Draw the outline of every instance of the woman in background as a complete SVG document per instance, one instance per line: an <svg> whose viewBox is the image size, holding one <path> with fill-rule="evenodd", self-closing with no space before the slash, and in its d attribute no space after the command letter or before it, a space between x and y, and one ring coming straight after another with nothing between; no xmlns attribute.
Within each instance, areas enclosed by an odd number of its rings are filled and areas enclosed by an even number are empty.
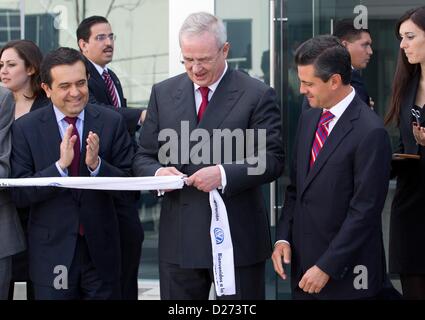
<svg viewBox="0 0 425 320"><path fill-rule="evenodd" d="M12 92L16 103L14 116L15 120L29 112L47 105L48 101L41 87L39 72L40 66L42 59L42 53L36 44L31 41L25 40L15 40L7 43L0 51L0 77L2 84ZM14 256L12 262L12 279L9 291L9 300L13 300L14 286L14 282L23 281L27 281L27 299L32 300L34 296L32 284L29 280L27 251ZM29 214L28 208L18 208L20 219L26 235Z"/></svg>
<svg viewBox="0 0 425 320"><path fill-rule="evenodd" d="M25 239L14 204L10 196L8 188L0 190L0 300L7 300L12 274L12 259L13 255L25 250ZM10 164L9 160L11 151L11 126L14 120L14 102L12 94L9 90L0 87L0 178L8 178L10 174Z"/></svg>
<svg viewBox="0 0 425 320"><path fill-rule="evenodd" d="M411 154L417 155L419 159L402 159L393 161L393 171L397 178L397 185L392 207L390 225L389 272L399 274L403 292L403 297L407 299L425 299L425 213L424 209L425 187L425 66L425 6L407 11L399 20L396 26L396 33L400 43L400 48L389 111L386 118L386 124L393 122L397 124L400 132L400 143L398 153ZM419 125L416 123L419 118Z"/></svg>
<svg viewBox="0 0 425 320"><path fill-rule="evenodd" d="M41 88L41 84L39 72L42 59L42 54L39 48L34 42L27 40L15 40L7 43L0 51L0 76L3 86L11 90L14 96L16 104L15 111L15 119L16 119L29 112L42 107L48 102L44 92Z"/></svg>

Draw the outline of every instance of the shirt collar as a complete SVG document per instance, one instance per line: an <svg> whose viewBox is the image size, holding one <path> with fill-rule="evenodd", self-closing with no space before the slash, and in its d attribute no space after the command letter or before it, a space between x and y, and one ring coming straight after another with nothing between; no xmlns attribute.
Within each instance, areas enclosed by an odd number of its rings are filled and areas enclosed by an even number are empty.
<svg viewBox="0 0 425 320"><path fill-rule="evenodd" d="M214 83L209 86L208 87L212 93L214 93L218 86L221 80L225 74L228 68L227 61L225 61L225 67L223 72L219 79ZM194 89L195 91L199 89L200 86L195 83L194 84Z"/></svg>
<svg viewBox="0 0 425 320"><path fill-rule="evenodd" d="M53 106L54 111L56 118L56 119L58 123L63 120L66 116L54 105ZM77 117L79 119L82 121L84 121L85 110L83 109Z"/></svg>
<svg viewBox="0 0 425 320"><path fill-rule="evenodd" d="M351 86L352 91L343 99L334 106L327 110L328 111L329 111L337 118L341 117L341 116L347 108L354 98L355 94L355 89L352 87ZM323 110L326 111L326 109Z"/></svg>
<svg viewBox="0 0 425 320"><path fill-rule="evenodd" d="M103 68L99 65L95 63L89 59L88 59L95 67L98 72L101 76L103 76L103 72L106 71L108 72L108 68L106 66Z"/></svg>

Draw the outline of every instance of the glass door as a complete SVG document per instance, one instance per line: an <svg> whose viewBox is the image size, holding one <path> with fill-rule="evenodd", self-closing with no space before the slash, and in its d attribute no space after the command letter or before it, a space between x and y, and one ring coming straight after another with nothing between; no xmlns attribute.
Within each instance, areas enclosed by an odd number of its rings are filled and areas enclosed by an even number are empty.
<svg viewBox="0 0 425 320"><path fill-rule="evenodd" d="M276 219L281 215L284 191L289 181L289 165L292 158L292 152L298 119L301 112L300 108L303 97L299 93L299 84L296 67L294 63L294 51L301 43L315 35L332 33L335 22L341 19L351 18L354 20L360 13L365 14L372 39L373 55L367 67L362 73L369 94L375 102L375 109L379 116L384 117L390 96L392 79L394 74L399 46L395 36L394 26L398 18L408 9L423 6L423 0L414 0L406 1L401 4L396 0L270 0L271 7L275 9L270 12L271 29L273 29L271 62L273 77L272 84L277 92L282 112L283 136L286 154L286 166L284 175L276 183L274 204ZM390 188L385 207L382 214L384 243L387 250L388 244L388 236L390 207L396 182L390 181ZM274 299L291 299L289 280L283 281L274 276L275 290ZM394 145L398 139L395 129L388 128ZM392 279L394 286L399 289L398 279Z"/></svg>

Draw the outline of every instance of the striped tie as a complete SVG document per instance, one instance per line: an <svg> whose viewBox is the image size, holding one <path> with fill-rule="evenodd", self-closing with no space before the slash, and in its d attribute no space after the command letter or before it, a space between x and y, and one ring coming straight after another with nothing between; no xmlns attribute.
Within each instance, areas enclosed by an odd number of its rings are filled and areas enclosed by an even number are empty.
<svg viewBox="0 0 425 320"><path fill-rule="evenodd" d="M318 124L311 152L310 167L310 169L313 165L317 157L327 138L329 133L329 123L334 117L334 116L331 112L327 111L326 111L322 113L322 114Z"/></svg>
<svg viewBox="0 0 425 320"><path fill-rule="evenodd" d="M114 84L109 73L108 74L107 70L104 70L103 73L103 78L105 82L108 92L112 100L113 105L116 109L117 108L119 107L118 98L116 93Z"/></svg>

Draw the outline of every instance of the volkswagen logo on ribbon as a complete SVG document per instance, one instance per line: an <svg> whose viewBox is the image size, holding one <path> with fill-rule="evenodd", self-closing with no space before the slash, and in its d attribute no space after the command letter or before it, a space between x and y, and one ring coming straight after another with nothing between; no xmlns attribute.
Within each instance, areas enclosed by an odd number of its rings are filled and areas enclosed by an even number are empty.
<svg viewBox="0 0 425 320"><path fill-rule="evenodd" d="M216 242L216 244L221 244L224 240L224 231L220 228L215 228L214 230L214 234Z"/></svg>

